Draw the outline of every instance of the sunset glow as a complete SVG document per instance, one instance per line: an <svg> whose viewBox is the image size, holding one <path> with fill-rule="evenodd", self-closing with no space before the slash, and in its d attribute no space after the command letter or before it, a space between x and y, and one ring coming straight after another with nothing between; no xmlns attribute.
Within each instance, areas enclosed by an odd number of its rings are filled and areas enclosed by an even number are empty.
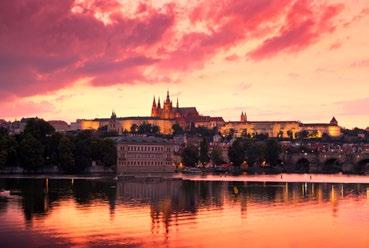
<svg viewBox="0 0 369 248"><path fill-rule="evenodd" d="M110 117L111 111L115 110L118 116L149 116L153 95L164 97L167 89L173 98L179 98L181 106L196 106L201 114L217 116L223 116L225 120L238 120L241 111L246 111L250 120L299 120L309 122L328 122L333 115L339 120L341 126L366 128L369 124L369 37L368 33L369 15L369 2L365 0L300 1L288 0L255 1L251 0L132 1L126 0L29 0L0 1L0 119L14 120L23 117L37 116L50 120L57 119L71 121L81 118Z"/></svg>

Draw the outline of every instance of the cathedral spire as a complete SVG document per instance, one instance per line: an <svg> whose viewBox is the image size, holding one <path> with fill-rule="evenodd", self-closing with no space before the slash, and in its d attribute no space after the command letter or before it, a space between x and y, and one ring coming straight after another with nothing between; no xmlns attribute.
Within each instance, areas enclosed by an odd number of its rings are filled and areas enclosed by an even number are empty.
<svg viewBox="0 0 369 248"><path fill-rule="evenodd" d="M179 107L179 101L177 96L176 108L178 109Z"/></svg>
<svg viewBox="0 0 369 248"><path fill-rule="evenodd" d="M152 107L155 108L156 108L156 100L154 95Z"/></svg>
<svg viewBox="0 0 369 248"><path fill-rule="evenodd" d="M157 108L160 109L161 107L160 98L159 96L158 101Z"/></svg>

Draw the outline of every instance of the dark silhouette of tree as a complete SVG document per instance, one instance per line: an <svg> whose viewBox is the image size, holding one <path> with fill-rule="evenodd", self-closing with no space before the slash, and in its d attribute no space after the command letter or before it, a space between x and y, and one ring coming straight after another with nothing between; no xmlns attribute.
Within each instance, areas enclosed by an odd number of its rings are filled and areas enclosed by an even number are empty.
<svg viewBox="0 0 369 248"><path fill-rule="evenodd" d="M45 161L43 156L44 154L44 147L39 140L38 140L29 133L27 133L23 138L19 146L19 155L21 163L21 166L25 168L27 170L36 170L43 167Z"/></svg>
<svg viewBox="0 0 369 248"><path fill-rule="evenodd" d="M272 165L277 165L279 160L279 156L282 151L282 149L280 145L277 141L273 139L269 139L266 143L266 151L265 158L268 163Z"/></svg>
<svg viewBox="0 0 369 248"><path fill-rule="evenodd" d="M176 135L180 135L184 134L184 131L182 127L177 123L176 123L172 126L173 134Z"/></svg>
<svg viewBox="0 0 369 248"><path fill-rule="evenodd" d="M58 144L59 155L58 160L59 158L59 164L63 171L68 172L75 172L76 170L75 166L74 151L74 145L70 138L66 136L63 136L60 141L59 146Z"/></svg>
<svg viewBox="0 0 369 248"><path fill-rule="evenodd" d="M243 142L243 140L239 138L235 140L229 148L228 153L229 160L233 163L234 166L240 166L245 160L245 150Z"/></svg>
<svg viewBox="0 0 369 248"><path fill-rule="evenodd" d="M197 147L193 145L189 145L183 149L182 154L182 160L185 166L194 167L195 167L199 160L199 151Z"/></svg>
<svg viewBox="0 0 369 248"><path fill-rule="evenodd" d="M210 157L212 161L215 165L219 165L224 163L224 160L222 150L219 146L217 146L213 148L210 154Z"/></svg>
<svg viewBox="0 0 369 248"><path fill-rule="evenodd" d="M204 137L201 142L200 145L200 156L199 158L200 162L204 164L204 163L208 163L210 160L208 153L209 151L209 144L206 138Z"/></svg>

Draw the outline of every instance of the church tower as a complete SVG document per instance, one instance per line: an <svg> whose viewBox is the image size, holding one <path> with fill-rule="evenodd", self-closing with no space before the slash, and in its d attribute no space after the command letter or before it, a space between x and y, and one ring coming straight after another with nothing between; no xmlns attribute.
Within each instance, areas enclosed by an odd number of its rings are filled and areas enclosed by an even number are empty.
<svg viewBox="0 0 369 248"><path fill-rule="evenodd" d="M157 117L158 115L157 107L156 102L155 95L154 97L152 106L151 115L153 117Z"/></svg>
<svg viewBox="0 0 369 248"><path fill-rule="evenodd" d="M247 116L245 111L245 113L242 111L240 119L241 122L247 122Z"/></svg>
<svg viewBox="0 0 369 248"><path fill-rule="evenodd" d="M168 119L172 118L172 103L170 99L169 92L168 90L167 92L167 96L165 101L163 105L163 118Z"/></svg>
<svg viewBox="0 0 369 248"><path fill-rule="evenodd" d="M157 117L161 117L162 109L161 108L161 104L160 97L158 97L157 108L156 109Z"/></svg>

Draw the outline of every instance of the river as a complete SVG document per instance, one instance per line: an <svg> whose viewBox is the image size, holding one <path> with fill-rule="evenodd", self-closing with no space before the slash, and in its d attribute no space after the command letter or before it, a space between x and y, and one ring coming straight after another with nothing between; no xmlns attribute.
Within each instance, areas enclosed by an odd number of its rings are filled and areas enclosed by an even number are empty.
<svg viewBox="0 0 369 248"><path fill-rule="evenodd" d="M143 178L116 180L111 178L37 177L0 178L0 247L310 247L369 247L369 177L333 175L277 175L275 176L243 176L239 177L223 176L176 176L158 180L147 180Z"/></svg>

